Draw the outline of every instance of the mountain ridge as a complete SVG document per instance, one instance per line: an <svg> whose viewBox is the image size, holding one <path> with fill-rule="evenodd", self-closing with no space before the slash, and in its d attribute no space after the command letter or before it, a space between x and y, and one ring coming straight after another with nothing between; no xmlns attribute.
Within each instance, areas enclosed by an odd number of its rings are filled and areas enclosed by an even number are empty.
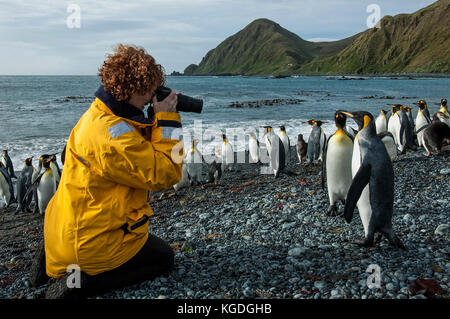
<svg viewBox="0 0 450 319"><path fill-rule="evenodd" d="M184 71L184 75L256 75L333 74L427 73L450 73L450 0L439 0L434 3L411 14L402 14L382 17L380 29L372 28L341 40L328 42L311 42L282 27L276 22L263 18L255 20L238 32L227 38L204 56L199 65L191 64Z"/></svg>

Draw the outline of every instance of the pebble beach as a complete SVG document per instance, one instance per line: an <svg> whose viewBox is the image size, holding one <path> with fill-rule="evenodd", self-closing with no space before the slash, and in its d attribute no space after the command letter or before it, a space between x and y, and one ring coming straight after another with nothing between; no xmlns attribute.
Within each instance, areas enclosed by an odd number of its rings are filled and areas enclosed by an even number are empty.
<svg viewBox="0 0 450 319"><path fill-rule="evenodd" d="M450 248L448 244L450 230L450 203L448 199L450 172L449 152L437 156L425 157L423 149L400 155L393 164L395 175L395 192L393 228L408 250L395 249L384 239L370 248L359 247L352 242L364 236L363 226L356 209L352 222L348 225L342 216L330 217L326 214L329 204L327 191L321 188L321 166L297 164L295 149L293 147L288 169L296 175L282 175L276 179L271 175L260 174L261 164L236 164L234 172L226 172L218 184L204 184L179 190L154 193L150 203L154 213L150 220L149 232L167 241L175 251L175 267L168 275L91 298L162 299L184 298L213 299L267 298L274 299L404 299L450 298ZM44 298L47 285L36 288L30 286L28 274L32 259L43 232L43 217L32 213L15 214L15 205L0 209L0 298L37 299ZM418 280L428 280L429 288L415 290L410 287ZM374 268L380 273L375 285L368 284ZM202 171L206 179L207 167Z"/></svg>

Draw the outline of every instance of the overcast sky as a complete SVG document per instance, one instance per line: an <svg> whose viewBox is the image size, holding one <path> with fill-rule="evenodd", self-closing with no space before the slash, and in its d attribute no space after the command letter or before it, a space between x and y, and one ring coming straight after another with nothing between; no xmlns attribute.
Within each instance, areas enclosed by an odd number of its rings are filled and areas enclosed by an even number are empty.
<svg viewBox="0 0 450 319"><path fill-rule="evenodd" d="M101 1L85 0L64 1L60 0L0 0L0 75L30 74L53 75L68 74L95 75L106 56L117 43L132 43L143 47L170 73L175 70L181 72L191 63L198 64L206 53L256 19L261 18L268 18L278 23L283 27L305 39L312 41L342 39L367 29L367 18L376 12L367 12L368 4L378 4L382 16L414 12L434 2L430 0L403 0L399 1L385 0L184 0L105 0ZM71 4L77 5L79 9L80 25L77 29L77 11L71 11Z"/></svg>

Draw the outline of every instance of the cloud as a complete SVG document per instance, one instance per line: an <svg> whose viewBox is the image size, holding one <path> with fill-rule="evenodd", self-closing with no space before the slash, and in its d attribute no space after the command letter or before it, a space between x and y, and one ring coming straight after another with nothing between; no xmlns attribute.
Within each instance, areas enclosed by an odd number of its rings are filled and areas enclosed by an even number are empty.
<svg viewBox="0 0 450 319"><path fill-rule="evenodd" d="M175 70L182 71L190 63L199 63L204 55L226 38L237 32L257 18L268 18L305 39L321 40L332 40L345 38L366 29L367 7L374 0L302 0L136 0L127 2L122 0L105 0L101 1L81 0L64 1L58 0L16 0L0 1L0 60L9 62L0 64L0 74L11 74L29 72L34 74L38 72L56 74L94 74L108 52L118 43L134 43L145 47L160 61L168 72ZM376 0L380 6L382 15L393 15L404 12L410 13L432 3L432 0L413 0L400 2L384 0ZM81 29L69 29L65 23L70 14L67 8L72 2L80 6Z"/></svg>

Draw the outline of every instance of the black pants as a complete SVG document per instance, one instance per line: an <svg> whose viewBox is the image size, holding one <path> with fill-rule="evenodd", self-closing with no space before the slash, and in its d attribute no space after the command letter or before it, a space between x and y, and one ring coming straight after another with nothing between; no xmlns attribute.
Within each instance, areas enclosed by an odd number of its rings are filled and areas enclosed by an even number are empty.
<svg viewBox="0 0 450 319"><path fill-rule="evenodd" d="M95 275L88 275L81 270L81 288L72 288L68 292L67 281L69 273L60 278L52 280L46 294L47 298L72 298L77 299L105 293L111 290L118 289L145 281L153 279L168 272L173 268L174 262L174 254L172 249L166 242L154 235L149 234L148 239L139 252L131 259L117 268ZM46 275L45 266L46 268L44 242L42 241L37 251L33 260L30 272L30 281L33 286L39 286L51 279Z"/></svg>
<svg viewBox="0 0 450 319"><path fill-rule="evenodd" d="M146 280L151 280L158 276L169 272L172 268L174 264L174 254L172 249L165 241L154 235L149 234L148 240L137 254L127 262L116 268L93 276L84 274L86 281L85 287L81 287L84 297L101 294L112 290L121 288L142 282Z"/></svg>

